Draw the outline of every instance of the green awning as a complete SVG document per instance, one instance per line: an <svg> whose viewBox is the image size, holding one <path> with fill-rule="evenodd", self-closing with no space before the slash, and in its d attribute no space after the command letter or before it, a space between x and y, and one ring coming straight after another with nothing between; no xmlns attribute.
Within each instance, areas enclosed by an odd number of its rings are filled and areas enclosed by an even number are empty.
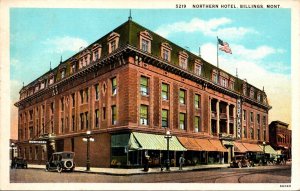
<svg viewBox="0 0 300 191"><path fill-rule="evenodd" d="M132 132L133 136L138 144L133 143L132 145L136 145L132 147L138 147L139 149L148 150L167 150L167 142L163 135L159 135L142 133ZM179 141L178 140L176 136L172 136L172 137L169 142L169 150L174 151L186 151L187 149L183 147ZM130 139L130 140L134 142L134 141Z"/></svg>
<svg viewBox="0 0 300 191"><path fill-rule="evenodd" d="M269 145L265 145L265 149L265 153L272 154L276 155L278 153ZM264 147L263 145L259 145L263 151L263 147Z"/></svg>
<svg viewBox="0 0 300 191"><path fill-rule="evenodd" d="M142 149L142 147L137 141L132 132L130 135L130 137L128 143L128 150L138 150Z"/></svg>

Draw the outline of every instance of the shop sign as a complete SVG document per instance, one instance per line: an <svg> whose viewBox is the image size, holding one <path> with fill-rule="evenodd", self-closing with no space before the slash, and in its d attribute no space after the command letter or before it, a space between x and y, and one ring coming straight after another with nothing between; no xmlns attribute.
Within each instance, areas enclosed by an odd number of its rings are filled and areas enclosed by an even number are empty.
<svg viewBox="0 0 300 191"><path fill-rule="evenodd" d="M237 138L239 138L240 140L241 136L241 125L242 115L241 111L242 113L241 99L237 99Z"/></svg>
<svg viewBox="0 0 300 191"><path fill-rule="evenodd" d="M48 142L44 141L36 141L30 140L29 143L32 144L46 144Z"/></svg>

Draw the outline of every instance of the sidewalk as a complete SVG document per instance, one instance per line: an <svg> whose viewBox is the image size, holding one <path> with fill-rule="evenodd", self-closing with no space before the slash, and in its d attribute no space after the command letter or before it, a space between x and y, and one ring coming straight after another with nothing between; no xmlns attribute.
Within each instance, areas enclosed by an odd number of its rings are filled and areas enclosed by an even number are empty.
<svg viewBox="0 0 300 191"><path fill-rule="evenodd" d="M215 164L211 165L207 165L191 166L183 167L183 170L179 170L179 167L170 167L170 171L166 171L165 167L163 171L158 167L153 168L149 168L149 172L145 172L143 168L123 169L125 168L100 168L92 167L91 166L90 171L86 171L86 167L77 167L75 168L75 172L89 173L103 174L112 175L118 175L122 176L131 175L148 174L161 173L174 173L178 172L195 171L210 170L224 168L228 168L230 164ZM39 169L45 169L45 165L42 165L28 164L28 168Z"/></svg>

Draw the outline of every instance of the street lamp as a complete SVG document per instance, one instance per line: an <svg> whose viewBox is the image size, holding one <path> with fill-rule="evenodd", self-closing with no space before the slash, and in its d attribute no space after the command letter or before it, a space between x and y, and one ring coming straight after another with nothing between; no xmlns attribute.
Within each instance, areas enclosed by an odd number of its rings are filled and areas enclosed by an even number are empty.
<svg viewBox="0 0 300 191"><path fill-rule="evenodd" d="M265 162L265 150L266 142L264 140L263 145L263 165Z"/></svg>
<svg viewBox="0 0 300 191"><path fill-rule="evenodd" d="M94 142L94 138L92 138L91 133L92 132L88 130L86 133L86 135L83 139L84 142L87 142L87 152L86 167L86 171L90 171L90 142Z"/></svg>
<svg viewBox="0 0 300 191"><path fill-rule="evenodd" d="M11 168L13 168L14 164L13 165L14 161L14 151L15 143L11 143Z"/></svg>
<svg viewBox="0 0 300 191"><path fill-rule="evenodd" d="M169 139L173 138L172 137L172 136L169 130L167 130L165 136L164 136L167 140L167 155L166 170L169 171L170 171L170 163L169 148Z"/></svg>

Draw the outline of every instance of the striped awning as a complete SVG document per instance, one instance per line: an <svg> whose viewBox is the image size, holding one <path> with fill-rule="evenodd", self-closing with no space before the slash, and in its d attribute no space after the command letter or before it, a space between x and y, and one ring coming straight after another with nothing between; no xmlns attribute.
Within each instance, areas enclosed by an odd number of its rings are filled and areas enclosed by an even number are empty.
<svg viewBox="0 0 300 191"><path fill-rule="evenodd" d="M187 150L198 151L202 151L202 150L201 146L197 144L197 142L193 139L195 138L181 137L177 137L180 142Z"/></svg>
<svg viewBox="0 0 300 191"><path fill-rule="evenodd" d="M237 152L244 153L248 151L244 146L243 144L238 142L234 142L234 146L235 152Z"/></svg>
<svg viewBox="0 0 300 191"><path fill-rule="evenodd" d="M269 145L265 145L265 153L272 154L276 155L278 153ZM258 145L261 147L262 151L263 151L264 146L262 145Z"/></svg>
<svg viewBox="0 0 300 191"><path fill-rule="evenodd" d="M130 143L128 144L134 145L140 149L147 150L167 150L167 143L166 138L162 135L149 134L143 133L134 132L132 133L133 137L131 137L130 141L136 141L136 145L135 143ZM183 147L179 141L178 140L176 136L172 136L172 137L169 141L169 150L174 151L186 151L187 149Z"/></svg>
<svg viewBox="0 0 300 191"><path fill-rule="evenodd" d="M263 151L259 145L257 144L247 143L243 143L244 146L248 151L253 152L263 152Z"/></svg>
<svg viewBox="0 0 300 191"><path fill-rule="evenodd" d="M200 145L203 151L218 151L218 149L213 145L212 144L208 139L195 139L195 141L196 141L198 145Z"/></svg>
<svg viewBox="0 0 300 191"><path fill-rule="evenodd" d="M220 140L216 140L210 139L212 140L208 140L212 143L213 147L214 145L217 149L217 151L222 152L229 152L227 150L222 144Z"/></svg>

